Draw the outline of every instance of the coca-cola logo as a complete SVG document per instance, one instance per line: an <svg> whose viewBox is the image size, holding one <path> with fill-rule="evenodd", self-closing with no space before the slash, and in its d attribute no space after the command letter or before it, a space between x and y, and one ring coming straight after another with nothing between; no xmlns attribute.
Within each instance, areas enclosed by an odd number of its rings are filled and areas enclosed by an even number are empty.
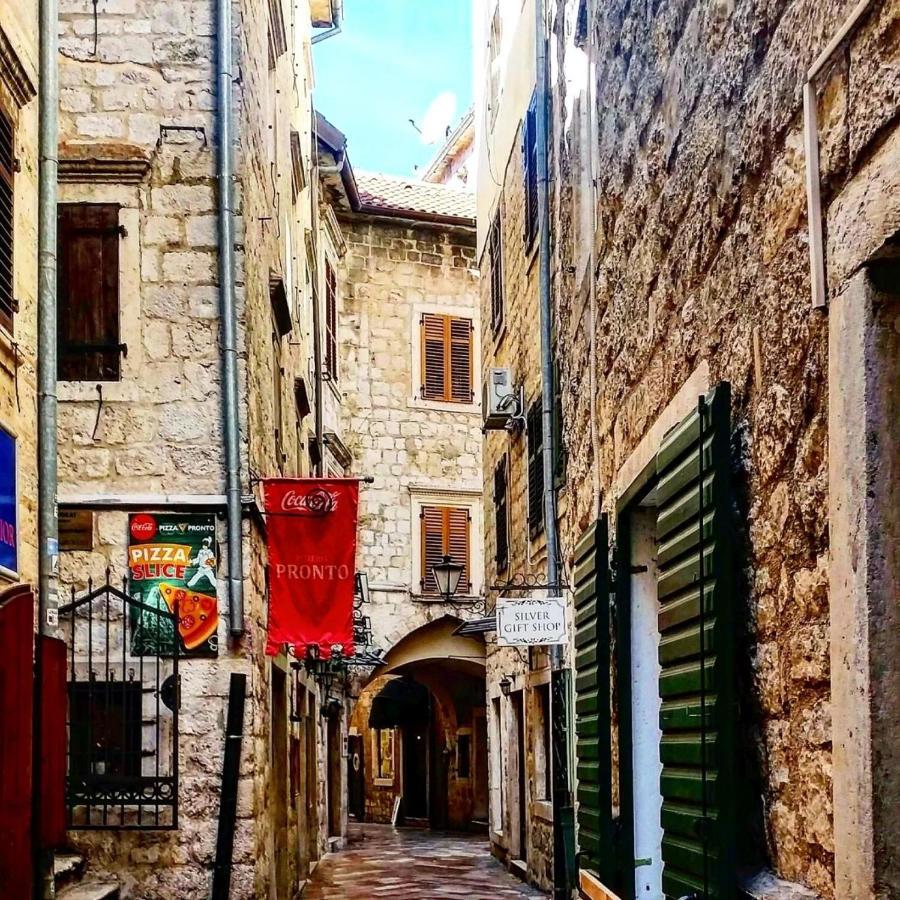
<svg viewBox="0 0 900 900"><path fill-rule="evenodd" d="M300 493L292 489L285 493L281 501L281 508L283 512L289 512L302 515L324 515L333 511L336 506L336 495L322 488L314 488L305 493Z"/></svg>
<svg viewBox="0 0 900 900"><path fill-rule="evenodd" d="M130 529L132 537L136 540L145 541L151 540L157 535L157 523L154 517L148 514L140 514L133 517L130 523Z"/></svg>

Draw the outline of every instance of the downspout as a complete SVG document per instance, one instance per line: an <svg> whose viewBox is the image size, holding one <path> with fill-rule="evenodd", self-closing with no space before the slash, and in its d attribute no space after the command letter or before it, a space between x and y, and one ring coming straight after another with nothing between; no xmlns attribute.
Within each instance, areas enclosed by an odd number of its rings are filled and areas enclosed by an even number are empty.
<svg viewBox="0 0 900 900"><path fill-rule="evenodd" d="M318 167L318 151L317 149L315 170L312 174L310 188L310 222L315 268L312 283L313 341L313 360L315 383L315 437L318 457L316 462L315 475L321 478L324 474L324 420L323 373L320 299L319 285L320 271L318 252L318 199L319 177L327 167ZM315 114L313 120L313 144L318 149L318 133L315 126ZM343 157L339 164L343 168Z"/></svg>
<svg viewBox="0 0 900 900"><path fill-rule="evenodd" d="M332 0L332 17L333 25L325 31L312 37L310 43L314 45L334 36L341 33L342 27L343 0Z"/></svg>
<svg viewBox="0 0 900 900"><path fill-rule="evenodd" d="M38 632L43 637L55 637L58 623L58 580L57 359L57 209L58 151L58 0L40 0L39 94L38 311L37 357L38 371L38 539L39 549ZM55 895L52 852L39 845L42 765L43 639L35 641L34 715L33 720L33 803L32 824L36 850L36 896L51 898Z"/></svg>
<svg viewBox="0 0 900 900"><path fill-rule="evenodd" d="M230 632L236 639L244 634L243 571L240 437L238 394L237 324L235 290L234 218L233 114L232 103L233 68L233 29L231 0L217 0L218 68L217 100L218 148L217 162L218 204L219 279L222 355L222 409L226 475L227 542L229 559L228 584Z"/></svg>
<svg viewBox="0 0 900 900"><path fill-rule="evenodd" d="M547 581L552 592L561 593L559 539L554 469L557 451L553 426L554 387L553 320L550 271L550 221L548 155L549 74L544 0L535 0L536 86L536 142L539 222L538 231L539 292L541 349L544 518L547 554ZM550 649L552 676L552 798L554 813L553 830L554 840L553 869L554 899L562 900L571 896L570 873L574 868L574 814L569 775L568 721L569 691L564 645L552 645Z"/></svg>

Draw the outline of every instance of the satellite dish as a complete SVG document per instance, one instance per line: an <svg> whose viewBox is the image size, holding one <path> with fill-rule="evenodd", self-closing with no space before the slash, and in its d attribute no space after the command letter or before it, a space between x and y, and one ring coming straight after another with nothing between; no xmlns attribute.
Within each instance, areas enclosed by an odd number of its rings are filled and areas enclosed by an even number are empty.
<svg viewBox="0 0 900 900"><path fill-rule="evenodd" d="M431 145L444 140L447 130L451 124L456 113L457 101L456 95L452 92L446 91L438 95L431 103L422 120L421 131L421 142L426 145Z"/></svg>

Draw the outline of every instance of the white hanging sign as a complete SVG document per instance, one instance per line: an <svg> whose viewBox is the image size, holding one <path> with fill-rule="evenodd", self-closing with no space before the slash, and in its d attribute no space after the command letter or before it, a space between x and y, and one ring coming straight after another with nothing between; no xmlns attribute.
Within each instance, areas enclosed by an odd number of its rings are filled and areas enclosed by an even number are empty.
<svg viewBox="0 0 900 900"><path fill-rule="evenodd" d="M502 646L525 645L535 646L565 643L567 638L566 619L566 606L564 598L559 596L540 598L498 598L496 611L497 615L497 643Z"/></svg>

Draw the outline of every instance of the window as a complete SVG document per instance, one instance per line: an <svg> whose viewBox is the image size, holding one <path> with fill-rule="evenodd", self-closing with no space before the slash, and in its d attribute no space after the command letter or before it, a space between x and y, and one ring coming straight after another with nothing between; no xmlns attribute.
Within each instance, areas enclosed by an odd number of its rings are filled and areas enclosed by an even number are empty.
<svg viewBox="0 0 900 900"><path fill-rule="evenodd" d="M142 755L142 682L104 681L92 680L88 682L68 682L69 712L69 777L89 778L101 775L131 777L140 776Z"/></svg>
<svg viewBox="0 0 900 900"><path fill-rule="evenodd" d="M488 52L489 66L489 84L488 97L490 120L491 126L495 123L499 109L499 103L501 79L500 53L502 42L502 21L498 2L495 7L491 20Z"/></svg>
<svg viewBox="0 0 900 900"><path fill-rule="evenodd" d="M473 327L471 319L454 316L423 313L421 319L422 345L422 376L421 397L427 400L460 403L470 403L474 400L472 371L473 353Z"/></svg>
<svg viewBox="0 0 900 900"><path fill-rule="evenodd" d="M120 377L120 356L124 349L120 342L119 307L119 245L123 232L118 223L119 206L110 204L61 204L58 209L58 378L70 381L117 381Z"/></svg>
<svg viewBox="0 0 900 900"><path fill-rule="evenodd" d="M456 752L456 768L457 778L461 780L468 780L471 776L471 750L472 746L471 733L460 729L457 735Z"/></svg>
<svg viewBox="0 0 900 900"><path fill-rule="evenodd" d="M533 94L523 125L523 156L525 207L524 237L526 245L531 245L538 231L538 217L537 124L536 120L537 106L537 95Z"/></svg>
<svg viewBox="0 0 900 900"><path fill-rule="evenodd" d="M545 800L550 800L552 796L551 735L551 709L550 684L542 684L535 687L536 721L536 727L540 732L534 735L536 741L535 752L535 783L536 799Z"/></svg>
<svg viewBox="0 0 900 900"><path fill-rule="evenodd" d="M337 381L338 374L337 355L337 288L336 275L333 265L326 257L325 264L325 296L326 304L325 327L325 375L328 380Z"/></svg>
<svg viewBox="0 0 900 900"><path fill-rule="evenodd" d="M282 472L285 457L283 446L283 411L282 407L283 379L284 372L282 356L282 339L277 328L273 327L272 334L273 408L275 457L277 469Z"/></svg>
<svg viewBox="0 0 900 900"><path fill-rule="evenodd" d="M14 180L16 166L14 128L12 121L0 110L0 324L12 333L13 327L13 318L17 303L14 297Z"/></svg>
<svg viewBox="0 0 900 900"><path fill-rule="evenodd" d="M492 329L495 334L500 330L504 319L504 283L501 222L499 209L492 223L489 237L490 259L490 280L491 314Z"/></svg>
<svg viewBox="0 0 900 900"><path fill-rule="evenodd" d="M393 729L376 729L373 734L374 748L374 778L378 781L387 781L393 783L394 775L394 744L395 734Z"/></svg>
<svg viewBox="0 0 900 900"><path fill-rule="evenodd" d="M268 30L269 50L269 68L274 70L277 58L287 51L287 38L281 0L269 0L269 26Z"/></svg>
<svg viewBox="0 0 900 900"><path fill-rule="evenodd" d="M292 200L296 203L300 192L306 187L306 172L302 154L302 148L300 134L295 130L291 130L290 135Z"/></svg>
<svg viewBox="0 0 900 900"><path fill-rule="evenodd" d="M496 540L495 557L496 566L498 572L504 571L508 565L509 553L508 530L508 460L505 455L495 468L493 492L495 519L495 536Z"/></svg>
<svg viewBox="0 0 900 900"><path fill-rule="evenodd" d="M540 401L534 401L528 412L526 422L528 453L528 519L530 536L533 538L543 530L544 522L544 492L542 411Z"/></svg>
<svg viewBox="0 0 900 900"><path fill-rule="evenodd" d="M463 507L423 506L420 514L422 534L421 541L421 572L420 585L422 594L437 594L438 591L433 572L433 566L441 562L443 557L448 555L464 566L457 591L457 595L465 595L470 589L470 528L471 520L469 510Z"/></svg>

